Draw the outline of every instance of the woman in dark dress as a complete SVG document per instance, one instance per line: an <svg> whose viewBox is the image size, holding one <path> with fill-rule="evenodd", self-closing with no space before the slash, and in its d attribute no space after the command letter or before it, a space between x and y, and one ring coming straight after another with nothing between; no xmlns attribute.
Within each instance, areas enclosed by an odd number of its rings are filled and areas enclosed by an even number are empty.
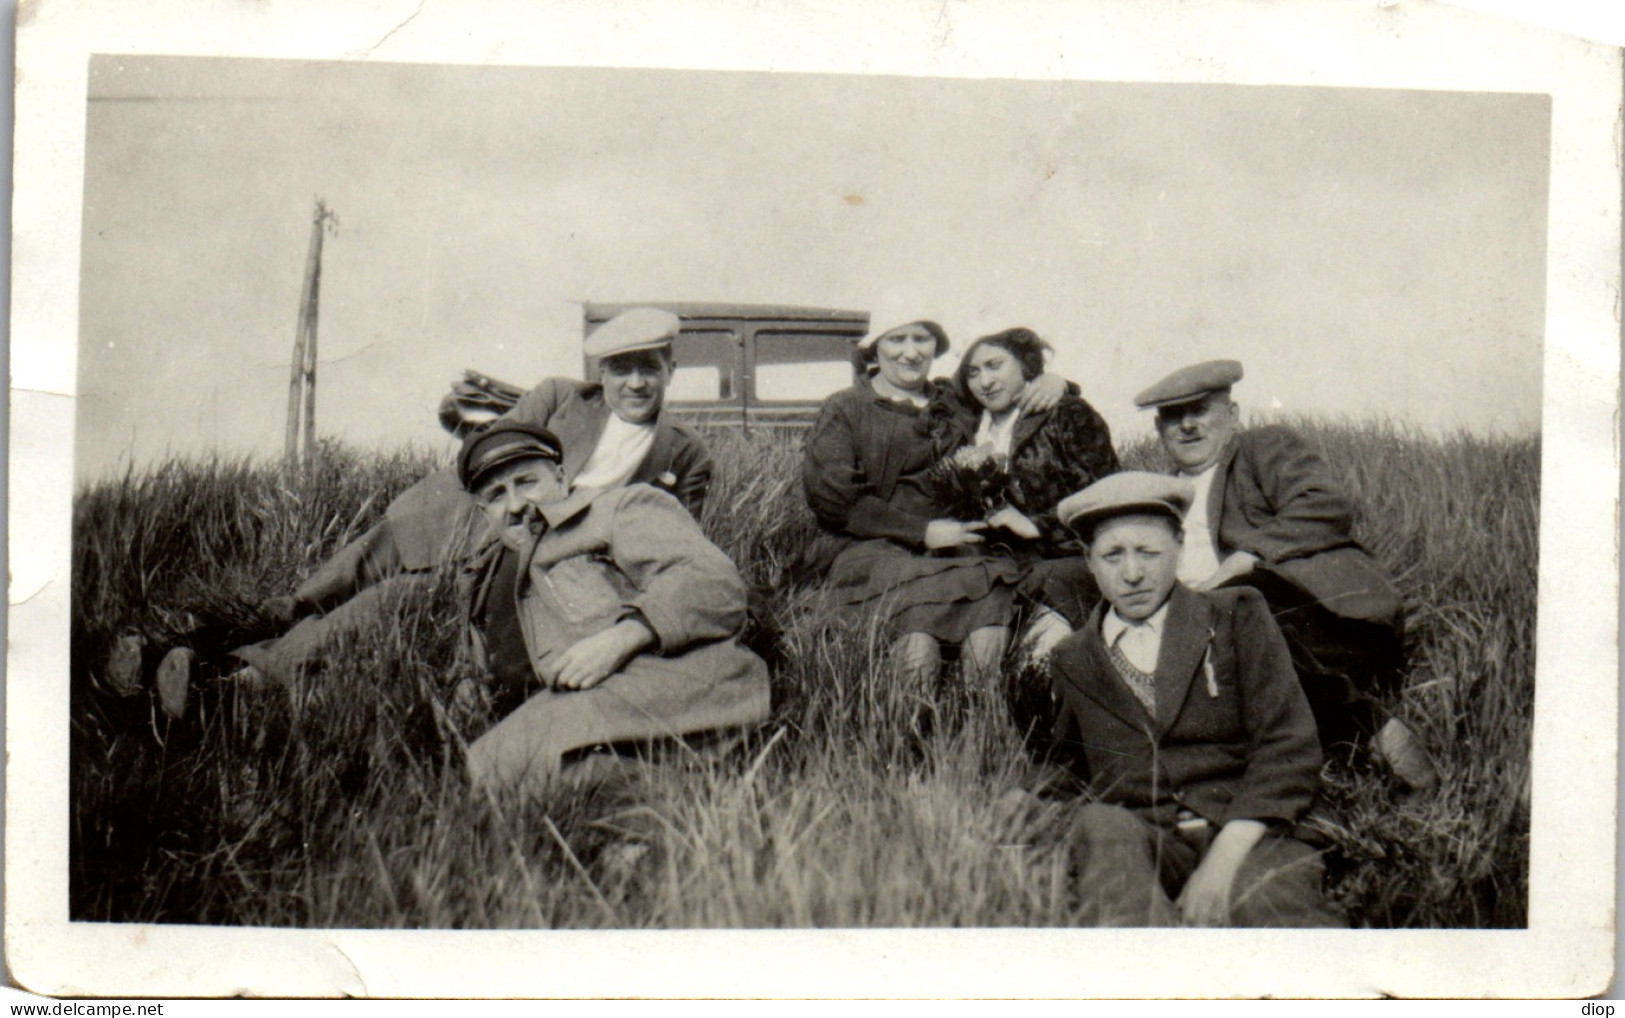
<svg viewBox="0 0 1625 1018"><path fill-rule="evenodd" d="M946 333L933 321L913 321L867 337L859 344L859 363L871 372L847 389L828 397L806 441L803 477L805 496L822 530L828 589L834 603L887 610L894 659L909 673L934 677L941 665L941 645L958 645L965 678L973 683L991 679L1006 648L1019 567L1009 558L979 554L987 522L948 518L938 510L920 482L939 456L939 440L929 408L939 388L929 380L930 363L949 348ZM1033 394L1039 401L1062 383L1053 380Z"/></svg>
<svg viewBox="0 0 1625 1018"><path fill-rule="evenodd" d="M945 430L947 451L966 463L989 458L1004 468L986 516L984 552L1007 554L1027 571L1021 586L1024 601L1035 609L1025 641L1030 652L1041 657L1088 615L1098 595L1083 559L1077 537L1056 518L1057 503L1121 468L1105 421L1088 402L1069 390L1054 407L1037 411L1023 408L1021 399L1032 382L1043 374L1051 346L1029 328L1014 328L976 339L966 351L954 376L955 398L939 398L930 413L955 422Z"/></svg>

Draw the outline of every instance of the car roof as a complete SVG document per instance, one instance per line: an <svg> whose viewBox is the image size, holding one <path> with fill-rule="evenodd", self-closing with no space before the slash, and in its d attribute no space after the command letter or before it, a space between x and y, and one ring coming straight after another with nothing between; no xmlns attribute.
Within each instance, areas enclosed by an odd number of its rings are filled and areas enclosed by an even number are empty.
<svg viewBox="0 0 1625 1018"><path fill-rule="evenodd" d="M682 302L652 301L648 302L619 302L615 303L585 302L583 306L586 322L594 324L601 323L626 310L641 307L650 307L669 311L685 321L720 319L801 322L847 327L841 331L865 332L868 326L869 313L861 311L775 304Z"/></svg>

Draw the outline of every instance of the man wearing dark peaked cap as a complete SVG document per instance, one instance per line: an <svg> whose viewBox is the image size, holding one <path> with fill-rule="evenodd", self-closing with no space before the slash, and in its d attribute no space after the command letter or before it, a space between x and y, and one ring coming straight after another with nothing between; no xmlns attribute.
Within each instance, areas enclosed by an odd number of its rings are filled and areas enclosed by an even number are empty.
<svg viewBox="0 0 1625 1018"><path fill-rule="evenodd" d="M545 427L558 436L565 451L560 465L569 488L603 490L631 483L644 483L671 493L698 519L713 473L712 459L697 432L663 412L664 394L674 368L671 347L682 323L675 314L654 308L632 308L611 319L586 337L584 352L597 361L599 380L592 383L563 378L546 378L500 419ZM281 682L291 679L332 637L374 617L385 599L417 596L432 585L435 570L457 564L472 553L483 528L474 504L451 468L442 468L414 484L389 504L382 521L335 553L300 585L292 596L276 598L266 605L268 615L292 627L283 636L236 649L232 656L261 675ZM184 714L197 659L189 648L176 647L163 656L154 679L167 713ZM128 679L139 687L139 674Z"/></svg>
<svg viewBox="0 0 1625 1018"><path fill-rule="evenodd" d="M458 480L473 497L488 525L482 545L463 571L458 587L467 608L469 649L488 677L486 693L497 706L513 710L468 748L470 778L480 787L541 789L563 772L571 751L602 744L639 743L735 729L767 719L769 704L767 670L762 660L736 642L746 614L745 585L729 558L705 538L697 524L672 496L643 484L567 491L562 465L569 452L550 431L520 422L503 421L467 437L457 463Z"/></svg>
<svg viewBox="0 0 1625 1018"><path fill-rule="evenodd" d="M501 418L546 427L558 435L568 451L562 465L570 487L608 488L635 481L670 491L699 519L713 470L712 460L697 432L662 412L664 393L674 367L670 349L681 324L677 316L659 309L633 308L611 319L587 337L583 352L598 363L599 381L590 383L564 378L546 378ZM293 597L294 615L327 610L374 583L403 572L422 572L456 559L465 550L455 543L467 531L468 497L449 470L441 470L408 489L389 506L384 523L338 553L302 585Z"/></svg>
<svg viewBox="0 0 1625 1018"><path fill-rule="evenodd" d="M1284 634L1328 751L1337 754L1367 743L1405 784L1427 792L1438 782L1434 766L1415 735L1399 720L1386 715L1371 693L1397 688L1403 667L1403 603L1390 575L1352 536L1356 508L1321 456L1289 428L1277 424L1243 429L1230 389L1244 377L1241 363L1218 359L1181 368L1136 395L1137 407L1156 410L1156 432L1180 474L1192 481L1196 498L1185 517L1179 581L1198 591L1244 584L1262 592Z"/></svg>

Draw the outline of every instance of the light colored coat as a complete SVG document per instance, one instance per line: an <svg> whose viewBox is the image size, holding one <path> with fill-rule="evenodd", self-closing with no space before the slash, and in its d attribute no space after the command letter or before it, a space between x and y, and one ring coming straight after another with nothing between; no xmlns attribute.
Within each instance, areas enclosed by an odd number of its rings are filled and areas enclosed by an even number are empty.
<svg viewBox="0 0 1625 1018"><path fill-rule="evenodd" d="M643 620L654 633L657 645L587 691L540 692L474 743L469 752L469 769L477 782L500 784L551 778L565 752L598 744L666 738L747 725L766 720L769 710L768 675L763 661L736 641L746 615L745 585L734 565L704 534L675 498L641 483L599 492L583 492L543 509L548 528L532 547L520 551L524 566L516 593L520 625L533 670L542 675L550 657L630 616ZM463 572L462 588L469 619L480 618L489 595L501 546L492 539ZM483 661L483 642L477 629L468 626L471 652Z"/></svg>

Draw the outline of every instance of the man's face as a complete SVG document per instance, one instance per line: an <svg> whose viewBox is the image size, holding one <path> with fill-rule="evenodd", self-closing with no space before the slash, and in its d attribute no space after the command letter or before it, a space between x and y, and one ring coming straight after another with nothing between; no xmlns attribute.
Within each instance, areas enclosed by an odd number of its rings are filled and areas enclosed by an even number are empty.
<svg viewBox="0 0 1625 1018"><path fill-rule="evenodd" d="M518 461L503 468L480 485L475 495L477 503L492 527L510 547L518 547L524 539L536 537L540 531L540 511L542 507L562 500L567 493L559 466L546 459L533 458Z"/></svg>
<svg viewBox="0 0 1625 1018"><path fill-rule="evenodd" d="M1167 599L1175 582L1181 544L1176 525L1170 518L1156 514L1133 514L1108 519L1097 525L1088 553L1089 567L1104 597L1124 620L1135 622L1143 621L1156 612Z"/></svg>
<svg viewBox="0 0 1625 1018"><path fill-rule="evenodd" d="M1162 444L1184 473L1196 474L1216 462L1239 425L1239 411L1226 392L1214 392L1187 403L1158 407L1156 426Z"/></svg>
<svg viewBox="0 0 1625 1018"><path fill-rule="evenodd" d="M660 411L666 387L670 380L673 366L669 351L664 349L649 349L605 357L600 363L600 379L607 404L616 415L628 423L642 424L653 420Z"/></svg>

